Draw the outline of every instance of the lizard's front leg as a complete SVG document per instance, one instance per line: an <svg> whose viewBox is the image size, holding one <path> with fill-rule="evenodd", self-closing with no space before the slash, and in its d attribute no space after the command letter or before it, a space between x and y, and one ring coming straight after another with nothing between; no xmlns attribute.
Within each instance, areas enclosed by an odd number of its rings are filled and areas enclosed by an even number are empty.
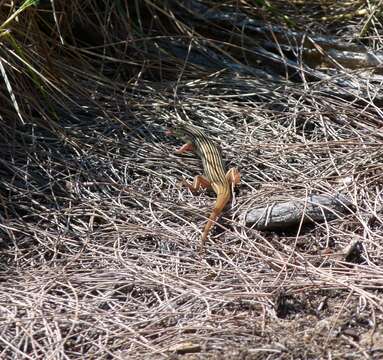
<svg viewBox="0 0 383 360"><path fill-rule="evenodd" d="M194 148L192 144L191 143L187 143L182 146L182 147L175 151L176 154L181 154L186 152L190 152L194 151Z"/></svg>

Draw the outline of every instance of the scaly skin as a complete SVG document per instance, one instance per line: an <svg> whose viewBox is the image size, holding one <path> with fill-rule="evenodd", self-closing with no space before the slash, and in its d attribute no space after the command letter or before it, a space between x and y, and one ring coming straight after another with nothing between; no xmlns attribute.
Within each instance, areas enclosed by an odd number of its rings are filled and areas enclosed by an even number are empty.
<svg viewBox="0 0 383 360"><path fill-rule="evenodd" d="M189 124L183 124L175 127L174 129L167 131L167 135L174 135L186 142L180 149L175 152L178 154L191 151L196 151L201 158L203 163L204 172L206 177L197 175L191 185L184 180L181 182L193 192L197 191L201 188L212 188L217 196L216 202L212 212L203 230L201 246L203 250L210 230L225 207L230 200L232 195L232 184L237 185L240 181L240 174L236 168L232 168L225 174L224 168L220 151L216 145L199 129Z"/></svg>

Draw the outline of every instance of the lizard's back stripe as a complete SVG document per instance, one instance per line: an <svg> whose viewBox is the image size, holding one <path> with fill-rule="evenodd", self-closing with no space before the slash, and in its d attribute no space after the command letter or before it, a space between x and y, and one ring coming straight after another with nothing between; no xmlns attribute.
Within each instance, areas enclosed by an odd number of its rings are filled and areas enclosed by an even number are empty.
<svg viewBox="0 0 383 360"><path fill-rule="evenodd" d="M227 182L224 171L222 159L219 151L215 144L210 140L206 136L202 131L189 125L185 126L185 130L192 139L202 159L205 172L210 181L214 183L218 183L225 186Z"/></svg>

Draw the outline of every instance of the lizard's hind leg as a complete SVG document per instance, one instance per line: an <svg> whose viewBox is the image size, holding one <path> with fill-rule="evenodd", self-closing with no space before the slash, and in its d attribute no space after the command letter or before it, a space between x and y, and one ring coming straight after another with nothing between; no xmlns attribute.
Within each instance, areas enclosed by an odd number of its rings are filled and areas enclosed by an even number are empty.
<svg viewBox="0 0 383 360"><path fill-rule="evenodd" d="M234 167L233 166L226 174L226 178L229 182L229 183L234 185L234 186L239 184L240 182L240 173L238 169Z"/></svg>
<svg viewBox="0 0 383 360"><path fill-rule="evenodd" d="M209 189L211 188L211 184L209 180L203 176L199 175L197 175L194 179L192 184L189 183L184 179L181 181L182 185L186 186L188 188L194 193L201 189L201 188L205 189Z"/></svg>

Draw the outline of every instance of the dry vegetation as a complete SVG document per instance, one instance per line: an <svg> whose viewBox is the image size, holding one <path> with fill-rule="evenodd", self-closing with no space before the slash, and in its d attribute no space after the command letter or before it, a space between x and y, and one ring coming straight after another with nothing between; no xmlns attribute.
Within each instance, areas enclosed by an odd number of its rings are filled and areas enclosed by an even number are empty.
<svg viewBox="0 0 383 360"><path fill-rule="evenodd" d="M383 193L382 24L382 1L225 1L202 0L178 1L146 0L128 1L42 1L35 6L31 0L18 7L8 0L0 0L0 142L0 242L0 359L150 359L162 358L319 359L378 359L383 357ZM181 116L202 127L221 145L226 164L239 167L243 179L232 205L213 232L204 257L198 255L199 235L215 199L208 192L195 196L176 185L183 176L190 178L202 171L197 157L173 155L177 142L162 133ZM323 223L275 232L261 232L246 226L244 218L250 207L323 193L346 196L353 205L350 214Z"/></svg>

